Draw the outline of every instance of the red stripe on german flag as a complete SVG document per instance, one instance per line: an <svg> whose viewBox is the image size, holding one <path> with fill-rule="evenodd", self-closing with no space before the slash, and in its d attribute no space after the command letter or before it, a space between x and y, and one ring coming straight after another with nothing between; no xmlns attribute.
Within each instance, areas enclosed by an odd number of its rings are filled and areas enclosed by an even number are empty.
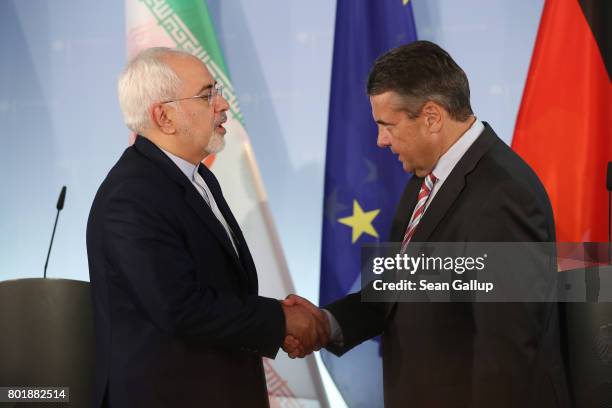
<svg viewBox="0 0 612 408"><path fill-rule="evenodd" d="M612 87L606 61L610 64L610 47L607 33L611 8L610 1L546 0L515 130L512 146L534 169L544 184L552 203L559 242L607 241L607 192L605 182L607 162L612 160Z"/></svg>

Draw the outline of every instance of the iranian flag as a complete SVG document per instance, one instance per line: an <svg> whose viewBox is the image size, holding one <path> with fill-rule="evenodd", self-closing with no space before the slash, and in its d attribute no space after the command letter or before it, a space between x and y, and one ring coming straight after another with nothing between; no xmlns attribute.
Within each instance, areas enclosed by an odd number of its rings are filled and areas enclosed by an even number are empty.
<svg viewBox="0 0 612 408"><path fill-rule="evenodd" d="M268 206L266 195L227 68L220 50L206 4L203 0L126 0L126 19L128 54L129 59L143 49L155 46L163 46L185 50L200 58L207 66L213 77L224 86L224 94L229 103L228 122L224 125L227 130L225 149L215 157L206 158L206 163L220 181L225 197L241 227L251 250L258 271L260 294L271 297L283 298L294 290L281 247ZM300 360L290 360L281 350L275 360L263 358L271 407L313 407L328 406L317 367L313 356Z"/></svg>

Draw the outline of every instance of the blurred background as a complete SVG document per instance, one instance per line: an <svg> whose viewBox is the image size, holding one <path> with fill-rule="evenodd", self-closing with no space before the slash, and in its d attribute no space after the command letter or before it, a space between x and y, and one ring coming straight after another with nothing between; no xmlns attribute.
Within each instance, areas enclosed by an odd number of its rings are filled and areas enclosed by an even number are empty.
<svg viewBox="0 0 612 408"><path fill-rule="evenodd" d="M122 120L116 97L116 78L127 60L125 14L123 1L65 0L1 0L0 5L0 120L2 124L0 158L0 280L41 276L55 214L55 204L62 185L68 186L68 196L60 220L48 271L48 277L88 280L85 234L88 212L99 184L127 146L129 133ZM318 301L325 160L336 2L329 0L291 1L270 0L208 0L208 6L267 192L271 210L297 294ZM445 48L466 71L472 89L472 106L478 119L489 121L503 140L511 142L544 0L412 0L417 37L433 41ZM332 398L332 407L342 403Z"/></svg>
<svg viewBox="0 0 612 408"><path fill-rule="evenodd" d="M41 276L54 220L57 197L62 185L68 186L68 197L60 219L48 271L48 276L88 280L85 234L88 212L98 186L127 145L129 133L123 123L116 96L116 78L126 62L126 39L123 3L86 0L4 0L0 2L0 42L3 55L0 61L0 118L2 122L0 228L0 280ZM208 0L209 9L229 69L268 196L269 203L297 292L316 301L318 292L325 155L336 2L328 0L297 1L261 0L256 1ZM418 38L435 41L448 51L465 70L471 83L473 108L478 118L490 122L505 141L511 140L542 8L543 1L479 0L412 0Z"/></svg>

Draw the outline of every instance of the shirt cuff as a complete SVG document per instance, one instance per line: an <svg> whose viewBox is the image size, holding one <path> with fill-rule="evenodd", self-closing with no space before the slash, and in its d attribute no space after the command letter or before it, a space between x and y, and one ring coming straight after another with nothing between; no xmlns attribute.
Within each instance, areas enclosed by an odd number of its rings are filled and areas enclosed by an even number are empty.
<svg viewBox="0 0 612 408"><path fill-rule="evenodd" d="M325 313L328 318L330 329L330 343L340 347L344 346L343 345L343 335L342 330L339 324L336 319L333 315L329 310L322 308L324 309L320 309Z"/></svg>

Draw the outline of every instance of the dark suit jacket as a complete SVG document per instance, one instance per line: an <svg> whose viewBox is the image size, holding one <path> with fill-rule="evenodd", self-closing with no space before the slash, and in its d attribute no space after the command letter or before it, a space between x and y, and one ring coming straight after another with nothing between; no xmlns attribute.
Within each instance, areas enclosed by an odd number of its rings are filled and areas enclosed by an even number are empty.
<svg viewBox="0 0 612 408"><path fill-rule="evenodd" d="M128 148L103 182L94 200L87 227L87 246L95 321L95 370L94 407L100 406L105 396L110 407L203 407L268 406L266 385L261 356L275 357L286 331L284 315L278 300L259 297L256 270L244 237L225 200L215 176L205 168L201 173L233 232L240 256L237 256L225 231L199 193L176 165L158 148L146 138L138 137L134 145Z"/></svg>
<svg viewBox="0 0 612 408"><path fill-rule="evenodd" d="M359 292L326 306L338 320L344 336L343 347L330 347L330 351L340 355L362 342L382 333L385 405L389 407L554 407L569 405L560 350L557 308L549 303L375 303L361 302ZM546 242L555 240L553 215L546 192L535 174L485 123L485 129L457 164L432 201L416 230L411 242L494 242L513 241ZM408 184L399 204L391 232L391 241L401 241L414 208L422 179L414 177Z"/></svg>

